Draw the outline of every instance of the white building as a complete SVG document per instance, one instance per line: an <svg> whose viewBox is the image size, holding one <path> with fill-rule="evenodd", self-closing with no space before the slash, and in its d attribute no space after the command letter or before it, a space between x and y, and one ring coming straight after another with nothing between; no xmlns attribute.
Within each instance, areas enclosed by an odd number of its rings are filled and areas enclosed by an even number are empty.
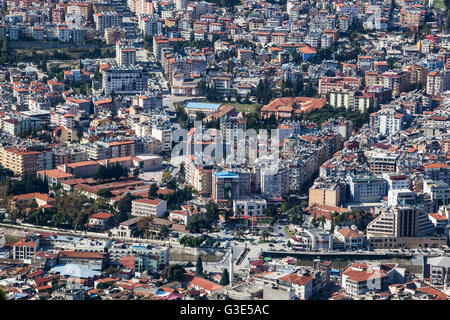
<svg viewBox="0 0 450 320"><path fill-rule="evenodd" d="M251 199L249 200L234 200L233 203L233 211L235 216L237 217L241 217L245 216L250 217L257 217L264 216L263 211L267 207L267 203L265 199Z"/></svg>
<svg viewBox="0 0 450 320"><path fill-rule="evenodd" d="M129 66L131 67L113 67L107 68L102 71L103 75L102 82L102 88L107 95L111 94L113 92L117 94L139 94L148 89L148 75L146 71L139 67Z"/></svg>
<svg viewBox="0 0 450 320"><path fill-rule="evenodd" d="M167 210L167 204L165 200L157 199L154 200L150 199L138 199L132 201L132 216L149 216L164 217Z"/></svg>

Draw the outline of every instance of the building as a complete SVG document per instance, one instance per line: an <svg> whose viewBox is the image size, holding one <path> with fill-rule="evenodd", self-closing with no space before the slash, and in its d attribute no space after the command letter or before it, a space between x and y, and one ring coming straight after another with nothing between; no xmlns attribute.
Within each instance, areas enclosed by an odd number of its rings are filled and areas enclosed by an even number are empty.
<svg viewBox="0 0 450 320"><path fill-rule="evenodd" d="M225 202L230 201L233 199L239 199L240 193L240 177L238 173L226 171L217 172L213 173L212 178L212 197L217 203L218 201Z"/></svg>
<svg viewBox="0 0 450 320"><path fill-rule="evenodd" d="M386 270L380 266L373 266L362 263L353 263L342 272L341 285L347 295L355 298L359 296L363 295L369 291L377 291L379 292L387 288L387 270Z"/></svg>
<svg viewBox="0 0 450 320"><path fill-rule="evenodd" d="M333 248L337 248L338 246L343 249L346 250L360 249L364 247L365 243L365 238L363 233L356 228L356 225L351 227L341 228L336 226L334 230Z"/></svg>
<svg viewBox="0 0 450 320"><path fill-rule="evenodd" d="M318 86L318 95L324 96L331 91L334 90L351 89L355 90L359 89L360 83L360 79L353 77L320 77Z"/></svg>
<svg viewBox="0 0 450 320"><path fill-rule="evenodd" d="M410 83L410 76L408 72L404 71L391 71L383 73L379 76L382 82L383 88L387 88L392 90L392 95L395 96L401 95L399 94L408 90Z"/></svg>
<svg viewBox="0 0 450 320"><path fill-rule="evenodd" d="M114 216L113 214L105 212L101 212L94 214L89 217L88 226L92 228L105 229L106 229L112 224L112 220Z"/></svg>
<svg viewBox="0 0 450 320"><path fill-rule="evenodd" d="M132 46L124 44L122 44L119 40L116 44L116 62L118 66L122 66L127 67L136 65L136 48Z"/></svg>
<svg viewBox="0 0 450 320"><path fill-rule="evenodd" d="M313 277L308 273L299 271L282 277L278 280L281 285L286 285L291 286L294 292L295 296L299 299L303 300L307 300L311 298L313 291Z"/></svg>
<svg viewBox="0 0 450 320"><path fill-rule="evenodd" d="M428 214L423 211L411 206L397 206L382 211L374 220L370 222L367 228L367 236L370 246L374 248L427 248L425 247L433 248L438 247L447 241L445 237L434 237L428 235L435 229L429 218Z"/></svg>
<svg viewBox="0 0 450 320"><path fill-rule="evenodd" d="M267 203L265 199L253 199L249 200L233 200L233 212L236 217L259 217L264 216L264 211L267 207Z"/></svg>
<svg viewBox="0 0 450 320"><path fill-rule="evenodd" d="M416 205L416 196L414 192L409 189L392 189L388 191L388 205L391 206L412 206Z"/></svg>
<svg viewBox="0 0 450 320"><path fill-rule="evenodd" d="M83 251L78 251L64 250L59 252L58 259L58 264L79 264L87 266L89 269L101 271L106 267L109 262L109 254L107 253Z"/></svg>
<svg viewBox="0 0 450 320"><path fill-rule="evenodd" d="M435 231L442 234L443 233L446 231L449 225L449 221L447 216L439 214L440 213L433 213L429 214L430 221L431 221L435 229Z"/></svg>
<svg viewBox="0 0 450 320"><path fill-rule="evenodd" d="M216 112L219 108L221 104L209 103L193 102L189 102L185 105L185 109L188 115L188 116L195 117L197 113L202 113L206 115L212 114Z"/></svg>
<svg viewBox="0 0 450 320"><path fill-rule="evenodd" d="M373 95L356 90L346 89L342 89L338 90L334 89L328 92L328 100L330 105L335 108L344 108L356 111L365 112L370 108L376 107L376 102Z"/></svg>
<svg viewBox="0 0 450 320"><path fill-rule="evenodd" d="M423 270L423 279L430 278L433 285L444 286L444 289L450 287L450 257L442 256L438 257L424 257Z"/></svg>
<svg viewBox="0 0 450 320"><path fill-rule="evenodd" d="M121 141L109 142L107 143L109 147L109 157L107 158L117 158L130 156L134 156L135 154L135 141L133 140L127 140L125 141Z"/></svg>
<svg viewBox="0 0 450 320"><path fill-rule="evenodd" d="M114 28L120 28L122 25L122 16L121 14L116 12L117 11L107 11L103 12L99 12L94 15L94 21L97 32L98 31L103 35L105 31L105 29Z"/></svg>
<svg viewBox="0 0 450 320"><path fill-rule="evenodd" d="M110 94L113 92L117 94L130 95L140 94L147 90L148 86L148 74L143 68L134 66L126 67L122 67L112 67L106 68L102 70L103 77L102 78L102 90L104 90L105 94Z"/></svg>
<svg viewBox="0 0 450 320"><path fill-rule="evenodd" d="M137 230L137 223L143 218L141 217L136 217L131 219L130 219L120 223L116 228L111 229L111 231L112 235L116 236L121 237L131 238L136 230Z"/></svg>
<svg viewBox="0 0 450 320"><path fill-rule="evenodd" d="M446 72L440 72L434 71L429 73L428 74L426 84L426 92L428 95L435 96L439 96L445 91L450 89L450 72L444 71Z"/></svg>
<svg viewBox="0 0 450 320"><path fill-rule="evenodd" d="M131 214L134 216L149 216L164 217L167 210L167 204L165 200L158 199L154 200L150 199L138 199L132 201L132 210Z"/></svg>
<svg viewBox="0 0 450 320"><path fill-rule="evenodd" d="M34 151L29 151L19 150L15 148L3 149L0 148L1 164L3 167L11 170L18 175L22 175L35 174L37 170L43 169L39 163L42 156L40 152Z"/></svg>
<svg viewBox="0 0 450 320"><path fill-rule="evenodd" d="M423 183L423 192L429 195L431 202L433 212L438 212L439 207L449 205L450 203L450 188L448 184L442 181L425 180Z"/></svg>
<svg viewBox="0 0 450 320"><path fill-rule="evenodd" d="M370 167L370 172L375 175L381 175L384 173L393 173L397 171L397 162L398 156L397 154L380 152L374 152L368 155Z"/></svg>
<svg viewBox="0 0 450 320"><path fill-rule="evenodd" d="M298 115L302 113L307 113L312 111L318 109L322 108L326 103L326 99L324 98L297 97L294 98L285 97L283 98L277 98L273 100L266 105L261 108L261 117L267 118L273 115L278 119L284 119L282 118L290 119L294 114Z"/></svg>
<svg viewBox="0 0 450 320"><path fill-rule="evenodd" d="M38 235L28 235L27 237L23 237L13 245L13 259L22 260L31 260L40 247L40 236Z"/></svg>
<svg viewBox="0 0 450 320"><path fill-rule="evenodd" d="M322 182L317 179L314 184L309 190L309 206L316 204L321 205L326 205L338 207L345 201L346 195L346 191L345 193L346 186L342 184L333 182Z"/></svg>
<svg viewBox="0 0 450 320"><path fill-rule="evenodd" d="M364 203L377 202L381 200L387 193L387 184L386 180L382 178L372 177L354 177L350 176L348 179L349 183L349 201L353 203Z"/></svg>

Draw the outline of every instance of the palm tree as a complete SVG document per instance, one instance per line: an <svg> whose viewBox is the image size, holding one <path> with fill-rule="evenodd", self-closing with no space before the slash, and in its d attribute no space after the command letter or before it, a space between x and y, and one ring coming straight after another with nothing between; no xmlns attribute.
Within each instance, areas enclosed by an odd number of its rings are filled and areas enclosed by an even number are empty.
<svg viewBox="0 0 450 320"><path fill-rule="evenodd" d="M265 229L261 234L261 238L264 240L266 240L270 235L270 233L268 229Z"/></svg>
<svg viewBox="0 0 450 320"><path fill-rule="evenodd" d="M324 227L324 225L326 221L325 216L320 216L318 219L318 221L320 224L323 229Z"/></svg>

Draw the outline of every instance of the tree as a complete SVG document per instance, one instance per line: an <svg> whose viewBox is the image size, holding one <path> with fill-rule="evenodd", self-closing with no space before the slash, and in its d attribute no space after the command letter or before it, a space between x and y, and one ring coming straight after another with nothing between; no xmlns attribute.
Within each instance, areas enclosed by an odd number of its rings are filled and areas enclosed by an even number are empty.
<svg viewBox="0 0 450 320"><path fill-rule="evenodd" d="M162 176L162 181L163 183L167 183L172 177L172 176L169 170L165 170Z"/></svg>
<svg viewBox="0 0 450 320"><path fill-rule="evenodd" d="M199 256L197 260L196 267L196 271L197 275L199 275L203 274L203 266L201 257Z"/></svg>
<svg viewBox="0 0 450 320"><path fill-rule="evenodd" d="M285 201L284 201L281 206L281 212L283 212L283 213L287 211L289 206L287 202Z"/></svg>
<svg viewBox="0 0 450 320"><path fill-rule="evenodd" d="M96 195L104 198L108 198L113 197L113 193L108 189L107 188L103 188L99 190L96 194Z"/></svg>
<svg viewBox="0 0 450 320"><path fill-rule="evenodd" d="M74 229L76 230L79 228L77 227L83 226L88 222L90 214L91 213L89 209L85 209L80 211L74 220Z"/></svg>
<svg viewBox="0 0 450 320"><path fill-rule="evenodd" d="M98 290L103 290L108 288L114 283L112 282L102 282L98 284L97 287Z"/></svg>
<svg viewBox="0 0 450 320"><path fill-rule="evenodd" d="M266 104L270 102L271 101L273 97L273 93L270 82L265 78L266 79L260 79L257 86L255 94L258 103L262 104Z"/></svg>
<svg viewBox="0 0 450 320"><path fill-rule="evenodd" d="M138 178L140 173L140 169L139 168L135 168L133 171L133 176L136 180Z"/></svg>
<svg viewBox="0 0 450 320"><path fill-rule="evenodd" d="M0 284L0 300L6 300L6 293L2 286Z"/></svg>
<svg viewBox="0 0 450 320"><path fill-rule="evenodd" d="M6 179L6 184L8 188L7 195L12 195L25 194L35 192L44 193L48 193L49 189L48 187L48 183L47 179L42 180L38 178L34 175L23 175L20 180L12 180L9 178Z"/></svg>
<svg viewBox="0 0 450 320"><path fill-rule="evenodd" d="M55 197L55 201L56 213L52 217L53 226L65 226L63 225L74 227L75 220L82 210L84 205L89 203L86 197L82 196L78 193L73 191L73 192L59 194Z"/></svg>
<svg viewBox="0 0 450 320"><path fill-rule="evenodd" d="M128 170L127 168L122 166L118 163L108 166L100 166L98 170L94 175L93 177L95 180L99 180L101 181L113 179L118 180L122 177L128 177Z"/></svg>
<svg viewBox="0 0 450 320"><path fill-rule="evenodd" d="M220 285L225 286L229 284L230 283L230 279L229 274L227 268L225 268L222 275L220 282Z"/></svg>
<svg viewBox="0 0 450 320"><path fill-rule="evenodd" d="M183 279L183 274L185 273L185 269L180 265L176 264L174 265L170 265L165 268L162 272L161 274L164 279L169 282L178 281L182 281Z"/></svg>
<svg viewBox="0 0 450 320"><path fill-rule="evenodd" d="M128 214L132 213L131 212L132 206L132 200L140 198L139 196L132 195L128 192L126 195L119 200L114 204L117 212L115 215L115 220L116 224L118 224L128 219Z"/></svg>
<svg viewBox="0 0 450 320"><path fill-rule="evenodd" d="M167 188L173 190L177 191L177 183L175 178L171 178L171 179L167 181Z"/></svg>
<svg viewBox="0 0 450 320"><path fill-rule="evenodd" d="M156 183L153 183L150 187L149 189L148 196L149 199L156 199L158 195L157 193L159 189Z"/></svg>
<svg viewBox="0 0 450 320"><path fill-rule="evenodd" d="M184 183L185 181L185 164L183 161L180 166L179 172L177 174L178 181L181 183Z"/></svg>
<svg viewBox="0 0 450 320"><path fill-rule="evenodd" d="M165 238L169 235L169 228L165 225L161 227L159 234L160 238L164 239Z"/></svg>
<svg viewBox="0 0 450 320"><path fill-rule="evenodd" d="M137 229L140 235L141 235L145 238L148 239L150 234L150 227L153 221L154 217L152 216L146 216L139 220L137 224Z"/></svg>
<svg viewBox="0 0 450 320"><path fill-rule="evenodd" d="M268 229L264 229L261 234L261 238L264 240L268 240L267 239L270 235L270 233Z"/></svg>

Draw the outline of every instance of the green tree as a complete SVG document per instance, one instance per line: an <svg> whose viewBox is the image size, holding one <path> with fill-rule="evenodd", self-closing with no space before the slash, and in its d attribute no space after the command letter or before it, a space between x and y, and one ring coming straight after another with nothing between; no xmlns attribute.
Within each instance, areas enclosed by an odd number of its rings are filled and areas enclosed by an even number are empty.
<svg viewBox="0 0 450 320"><path fill-rule="evenodd" d="M116 209L115 220L116 224L118 224L128 219L128 215L131 214L132 204L132 200L134 200L140 198L140 196L136 196L129 193L128 192L125 196L120 199L120 200L116 201L114 205Z"/></svg>
<svg viewBox="0 0 450 320"><path fill-rule="evenodd" d="M108 189L107 188L103 188L99 190L96 194L96 195L104 198L108 198L113 197L113 193Z"/></svg>
<svg viewBox="0 0 450 320"><path fill-rule="evenodd" d="M165 170L162 177L162 181L163 183L167 183L172 177L172 176L169 170Z"/></svg>
<svg viewBox="0 0 450 320"><path fill-rule="evenodd" d="M185 270L181 265L176 264L174 265L170 265L165 268L161 273L162 277L167 281L169 282L178 281L182 281Z"/></svg>
<svg viewBox="0 0 450 320"><path fill-rule="evenodd" d="M196 271L197 275L202 275L203 273L203 265L202 260L200 256L199 255L196 263Z"/></svg>
<svg viewBox="0 0 450 320"><path fill-rule="evenodd" d="M139 168L135 168L133 171L133 176L136 180L138 178L140 173L140 169Z"/></svg>
<svg viewBox="0 0 450 320"><path fill-rule="evenodd" d="M137 229L140 235L147 239L149 238L151 232L150 228L154 218L153 216L146 216L139 220L137 224Z"/></svg>
<svg viewBox="0 0 450 320"><path fill-rule="evenodd" d="M151 185L149 189L148 195L149 199L156 199L158 195L157 193L159 189L156 183L155 183L151 184Z"/></svg>
<svg viewBox="0 0 450 320"><path fill-rule="evenodd" d="M6 300L6 293L2 286L0 284L0 300Z"/></svg>
<svg viewBox="0 0 450 320"><path fill-rule="evenodd" d="M268 229L264 229L261 234L261 238L264 240L267 240L270 235L270 233Z"/></svg>
<svg viewBox="0 0 450 320"><path fill-rule="evenodd" d="M165 225L161 227L159 234L160 238L165 239L169 234L169 228Z"/></svg>
<svg viewBox="0 0 450 320"><path fill-rule="evenodd" d="M228 285L230 283L230 279L229 274L227 269L225 268L222 274L222 276L220 282L221 285L224 286Z"/></svg>

